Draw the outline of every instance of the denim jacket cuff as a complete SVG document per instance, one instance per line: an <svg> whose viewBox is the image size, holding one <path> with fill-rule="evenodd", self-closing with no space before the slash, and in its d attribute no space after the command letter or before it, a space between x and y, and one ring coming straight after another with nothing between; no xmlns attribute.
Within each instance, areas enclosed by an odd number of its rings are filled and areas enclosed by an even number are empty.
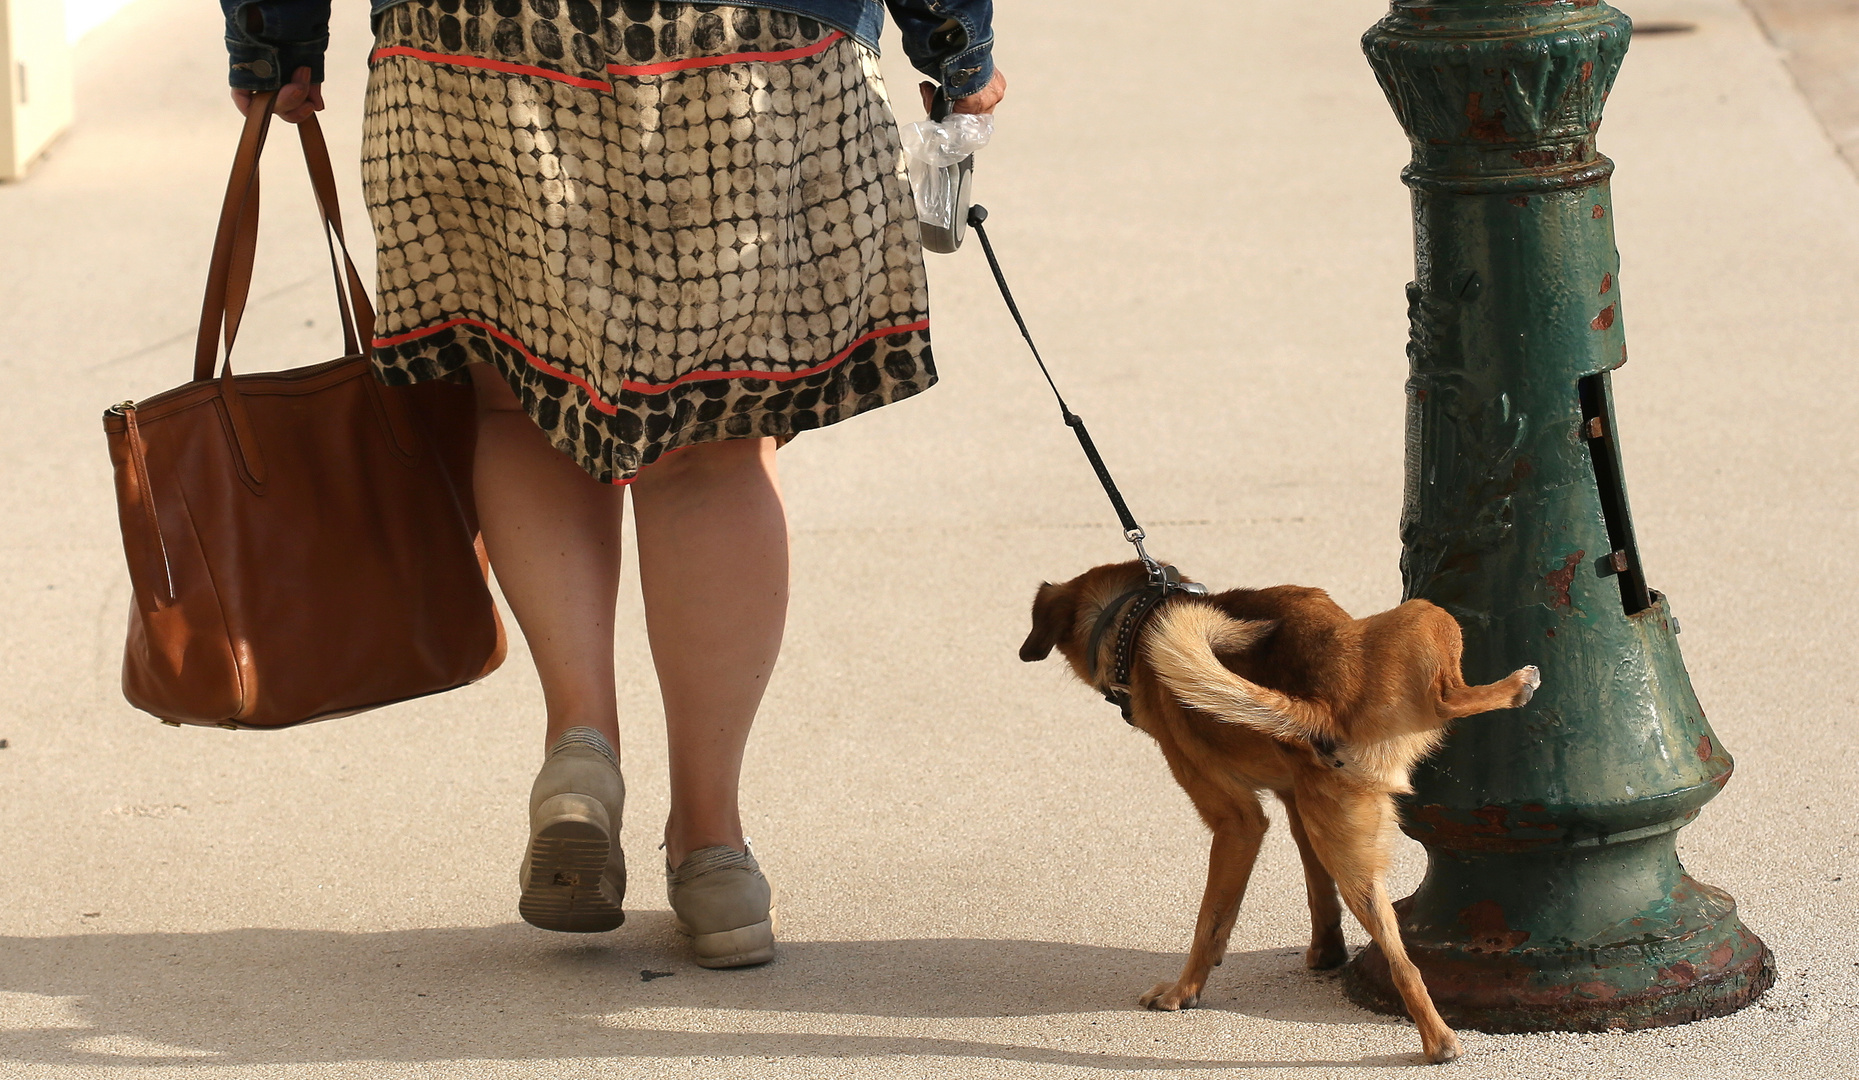
<svg viewBox="0 0 1859 1080"><path fill-rule="evenodd" d="M226 42L230 61L229 85L234 88L257 91L276 90L300 67L310 67L312 83L320 83L324 77L324 57L327 47L327 38L306 42L294 42L271 45L228 38Z"/></svg>
<svg viewBox="0 0 1859 1080"><path fill-rule="evenodd" d="M951 99L973 95L984 89L992 80L994 69L991 53L992 38L975 44L960 54L943 62L940 81Z"/></svg>
<svg viewBox="0 0 1859 1080"><path fill-rule="evenodd" d="M310 67L313 84L324 80L324 58L328 42L327 30L321 25L312 24L325 32L301 40L261 38L243 25L242 5L231 5L225 28L225 41L230 61L229 84L236 89L262 91L278 89L300 67ZM298 29L299 33L313 28L306 26Z"/></svg>

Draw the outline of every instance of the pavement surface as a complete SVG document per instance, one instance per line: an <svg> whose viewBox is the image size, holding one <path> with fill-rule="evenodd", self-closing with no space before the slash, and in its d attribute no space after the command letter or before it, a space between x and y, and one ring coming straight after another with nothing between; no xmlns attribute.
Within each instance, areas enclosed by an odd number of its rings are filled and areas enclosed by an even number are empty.
<svg viewBox="0 0 1859 1080"><path fill-rule="evenodd" d="M634 596L621 603L632 892L627 926L594 939L549 935L516 920L514 876L541 736L541 694L519 642L498 676L446 696L275 735L165 728L123 703L116 684L127 591L99 411L184 380L211 230L235 134L212 4L138 0L80 46L80 121L29 179L0 196L0 1056L0 1077L1147 1076L1398 1076L1420 1061L1411 1025L1360 1011L1298 962L1307 927L1296 859L1282 826L1270 836L1230 950L1197 1011L1152 1015L1135 998L1179 968L1203 880L1206 836L1151 745L1055 665L1016 661L1033 587L1124 555L1112 519L972 250L932 263L941 387L922 398L798 440L781 454L795 536L790 640L753 743L744 787L750 835L785 897L782 956L762 970L708 973L686 960L651 872L664 804L663 738ZM1628 12L1696 28L1637 40L1610 103L1601 145L1619 164L1614 193L1633 361L1615 382L1640 541L1654 581L1683 614L1687 663L1738 774L1679 841L1691 873L1730 891L1777 955L1779 982L1760 1003L1731 1018L1629 1035L1465 1037L1462 1077L1852 1076L1859 1073L1859 899L1855 658L1859 448L1859 185L1748 9L1728 0L1648 0ZM1357 49L1377 0L1169 5L1179 32L1133 25L1131 5L1024 0L999 11L1000 60L1014 84L977 182L1024 311L1161 553L1215 585L1320 584L1359 614L1397 601L1408 229L1404 141ZM339 351L301 171L275 140L256 299L240 341L246 371L320 360ZM356 158L366 20L342 4L325 118L338 160ZM1398 840L1396 896L1419 879L1420 848ZM888 69L899 101L915 80L893 50Z"/></svg>
<svg viewBox="0 0 1859 1080"><path fill-rule="evenodd" d="M1748 0L1749 6L1783 57L1799 88L1852 168L1859 172L1859 0Z"/></svg>

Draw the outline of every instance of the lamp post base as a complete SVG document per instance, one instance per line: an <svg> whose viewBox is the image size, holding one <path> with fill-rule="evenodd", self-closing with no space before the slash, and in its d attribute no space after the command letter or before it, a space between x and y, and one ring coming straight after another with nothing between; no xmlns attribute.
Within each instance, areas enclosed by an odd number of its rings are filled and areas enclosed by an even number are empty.
<svg viewBox="0 0 1859 1080"><path fill-rule="evenodd" d="M1730 895L1687 876L1677 861L1672 831L1635 841L1592 848L1527 854L1433 851L1427 878L1416 893L1395 905L1407 948L1443 1018L1452 1026L1491 1033L1626 1030L1667 1026L1733 1013L1755 1000L1775 982L1773 959L1764 943L1741 923ZM1385 956L1373 945L1355 958L1344 972L1344 992L1354 1002L1379 1013L1402 1014L1405 1010L1390 984ZM1601 912L1590 906L1596 896L1616 901L1615 911ZM1584 924L1579 940L1564 936L1572 924ZM1655 886L1635 899L1631 883ZM1563 934L1532 933L1551 926L1563 928Z"/></svg>

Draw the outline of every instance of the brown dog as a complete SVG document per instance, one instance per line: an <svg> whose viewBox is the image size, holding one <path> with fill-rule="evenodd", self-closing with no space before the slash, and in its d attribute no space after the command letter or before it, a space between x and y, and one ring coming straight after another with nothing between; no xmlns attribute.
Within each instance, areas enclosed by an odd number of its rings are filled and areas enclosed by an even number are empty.
<svg viewBox="0 0 1859 1080"><path fill-rule="evenodd" d="M1144 609L1145 568L1135 561L1097 567L1065 584L1042 584L1033 606L1032 629L1020 651L1022 661L1043 660L1056 645L1081 679L1108 696L1127 694L1126 717L1157 741L1173 774L1213 833L1209 872L1189 959L1177 981L1158 985L1140 1000L1152 1010L1194 1007L1212 966L1220 962L1268 823L1257 793L1268 789L1281 800L1303 864L1314 931L1305 962L1312 968L1334 968L1346 959L1337 892L1382 950L1430 1062L1445 1062L1460 1055L1459 1041L1440 1017L1402 943L1386 887L1387 835L1396 815L1392 795L1407 792L1410 768L1434 748L1451 720L1525 704L1541 681L1535 667L1524 667L1498 683L1468 687L1461 674L1461 629L1449 614L1427 601L1413 600L1370 618L1354 620L1319 589L1286 586L1205 596L1175 595ZM1112 684L1119 638L1126 638L1126 685Z"/></svg>

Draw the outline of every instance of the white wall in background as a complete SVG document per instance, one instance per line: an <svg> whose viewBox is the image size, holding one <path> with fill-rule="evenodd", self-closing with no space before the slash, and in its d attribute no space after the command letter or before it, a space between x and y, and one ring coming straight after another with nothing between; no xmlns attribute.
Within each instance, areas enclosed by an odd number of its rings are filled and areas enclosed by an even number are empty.
<svg viewBox="0 0 1859 1080"><path fill-rule="evenodd" d="M85 34L106 21L133 0L65 0L66 36L68 42L75 43Z"/></svg>
<svg viewBox="0 0 1859 1080"><path fill-rule="evenodd" d="M73 112L73 78L70 47L66 39L64 11L60 0L0 0L0 180L18 180L52 140L71 123Z"/></svg>

